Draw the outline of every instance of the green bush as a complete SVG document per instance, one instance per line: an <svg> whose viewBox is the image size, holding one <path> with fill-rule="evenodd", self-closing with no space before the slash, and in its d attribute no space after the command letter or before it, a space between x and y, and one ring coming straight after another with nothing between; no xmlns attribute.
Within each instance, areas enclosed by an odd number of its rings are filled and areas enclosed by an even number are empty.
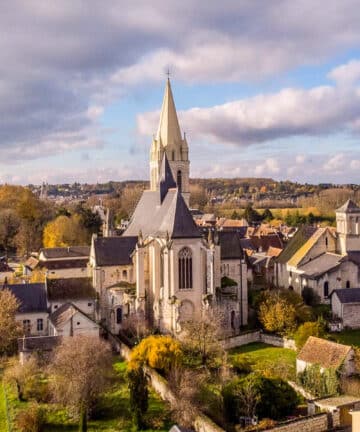
<svg viewBox="0 0 360 432"><path fill-rule="evenodd" d="M319 397L323 397L328 396L335 395L339 393L339 377L334 369L326 369L322 372L319 365L312 365L307 367L304 371L298 374L298 383L301 385L314 396Z"/></svg>
<svg viewBox="0 0 360 432"><path fill-rule="evenodd" d="M311 336L321 337L325 334L325 330L323 322L319 320L315 322L306 322L298 327L298 328L294 335L294 339L296 344L297 349L299 350L303 347L307 340Z"/></svg>

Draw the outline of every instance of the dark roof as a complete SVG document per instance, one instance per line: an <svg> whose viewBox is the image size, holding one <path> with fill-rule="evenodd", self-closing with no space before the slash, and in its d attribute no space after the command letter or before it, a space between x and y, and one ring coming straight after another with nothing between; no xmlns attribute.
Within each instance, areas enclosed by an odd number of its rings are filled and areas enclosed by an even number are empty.
<svg viewBox="0 0 360 432"><path fill-rule="evenodd" d="M61 336L38 336L36 337L28 337L18 338L18 352L47 351L51 351L61 342L62 338Z"/></svg>
<svg viewBox="0 0 360 432"><path fill-rule="evenodd" d="M314 258L310 261L303 265L297 268L304 273L300 276L303 276L311 278L315 278L319 277L325 273L332 271L338 268L341 263L343 259L343 256L337 254L331 253L324 253Z"/></svg>
<svg viewBox="0 0 360 432"><path fill-rule="evenodd" d="M243 251L240 243L241 239L239 233L236 231L219 231L218 234L219 238L219 242L221 254L221 260L228 259L239 259L243 258Z"/></svg>
<svg viewBox="0 0 360 432"><path fill-rule="evenodd" d="M46 288L44 283L29 283L25 284L6 285L6 289L9 289L12 293L18 300L20 304L18 311L20 313L28 313L43 312L47 312L47 305Z"/></svg>
<svg viewBox="0 0 360 432"><path fill-rule="evenodd" d="M160 193L160 199L162 203L169 189L176 188L176 183L173 177L168 160L165 151L164 154L160 170L160 179L159 183Z"/></svg>
<svg viewBox="0 0 360 432"><path fill-rule="evenodd" d="M338 297L341 303L360 303L360 288L347 288L345 289L337 289L332 292L332 295L336 294Z"/></svg>
<svg viewBox="0 0 360 432"><path fill-rule="evenodd" d="M86 268L88 263L89 259L87 256L86 258L74 259L68 259L64 260L64 259L55 260L43 261L39 261L39 267L45 268L49 270L61 269L78 268Z"/></svg>
<svg viewBox="0 0 360 432"><path fill-rule="evenodd" d="M81 314L88 319L92 321L94 321L92 319L72 303L66 303L62 305L57 309L57 310L50 314L49 319L53 325L57 328L62 327L76 314L79 313Z"/></svg>
<svg viewBox="0 0 360 432"><path fill-rule="evenodd" d="M347 254L348 260L351 261L359 266L360 266L360 251L348 251Z"/></svg>
<svg viewBox="0 0 360 432"><path fill-rule="evenodd" d="M337 209L336 208L336 212L355 213L359 213L360 211L360 209L355 202L350 199L348 200L347 200L345 204Z"/></svg>
<svg viewBox="0 0 360 432"><path fill-rule="evenodd" d="M144 191L131 219L130 223L123 236L138 236L140 230L145 238L151 235L160 237L168 235L172 238L200 238L201 234L193 219L193 218L180 192L176 189L169 189L163 201L160 201L160 195L159 191Z"/></svg>
<svg viewBox="0 0 360 432"><path fill-rule="evenodd" d="M94 247L95 253L96 265L101 266L127 265L132 264L131 255L135 249L138 237L137 236L130 237L99 237L94 239Z"/></svg>
<svg viewBox="0 0 360 432"><path fill-rule="evenodd" d="M73 300L90 299L96 298L96 293L92 285L92 278L80 278L61 278L47 279L47 287L49 300L53 301L56 300Z"/></svg>
<svg viewBox="0 0 360 432"><path fill-rule="evenodd" d="M89 257L90 251L90 246L72 246L70 247L45 248L40 249L40 253L42 252L47 259L67 258L82 257Z"/></svg>
<svg viewBox="0 0 360 432"><path fill-rule="evenodd" d="M301 226L289 242L282 252L277 258L276 261L283 264L287 263L297 251L300 247L304 245L309 238L316 232L317 228L312 226Z"/></svg>

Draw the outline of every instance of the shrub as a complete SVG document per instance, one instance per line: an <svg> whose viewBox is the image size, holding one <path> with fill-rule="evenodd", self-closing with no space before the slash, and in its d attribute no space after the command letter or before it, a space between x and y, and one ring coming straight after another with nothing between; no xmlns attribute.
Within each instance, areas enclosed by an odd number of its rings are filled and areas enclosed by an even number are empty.
<svg viewBox="0 0 360 432"><path fill-rule="evenodd" d="M297 349L299 350L303 347L307 340L311 336L322 337L325 333L323 321L319 320L315 322L305 322L304 324L300 325L294 335L294 339L296 344Z"/></svg>
<svg viewBox="0 0 360 432"><path fill-rule="evenodd" d="M334 369L326 369L322 372L319 365L310 365L302 372L298 374L298 382L308 391L313 395L317 397L323 397L338 394L339 390L339 379L337 374Z"/></svg>
<svg viewBox="0 0 360 432"><path fill-rule="evenodd" d="M32 403L28 405L27 410L20 411L16 418L16 427L19 432L41 432L44 425L45 421L44 411L39 407L37 403Z"/></svg>
<svg viewBox="0 0 360 432"><path fill-rule="evenodd" d="M259 310L259 319L266 331L277 333L282 336L286 335L292 332L296 325L296 311L294 306L288 301L278 294L276 295L268 295L260 305Z"/></svg>

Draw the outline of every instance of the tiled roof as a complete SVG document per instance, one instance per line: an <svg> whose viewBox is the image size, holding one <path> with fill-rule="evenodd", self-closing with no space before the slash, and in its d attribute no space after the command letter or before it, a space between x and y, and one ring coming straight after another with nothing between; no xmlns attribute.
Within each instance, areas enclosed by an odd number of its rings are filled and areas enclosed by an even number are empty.
<svg viewBox="0 0 360 432"><path fill-rule="evenodd" d="M96 298L96 293L92 285L92 278L78 278L61 278L47 279L47 287L49 300L53 301L58 300L71 300L92 299Z"/></svg>
<svg viewBox="0 0 360 432"><path fill-rule="evenodd" d="M351 346L343 345L323 339L312 336L310 336L298 355L296 359L312 364L316 364L324 368L329 368L338 369L352 349Z"/></svg>
<svg viewBox="0 0 360 432"><path fill-rule="evenodd" d="M283 249L281 248L277 248L272 246L271 245L267 251L267 255L272 257L276 257L279 256Z"/></svg>
<svg viewBox="0 0 360 432"><path fill-rule="evenodd" d="M92 319L73 304L71 303L65 303L57 309L57 310L50 314L49 319L53 325L57 328L62 328L72 317L78 313L79 313L85 317L89 320L94 322L95 323Z"/></svg>
<svg viewBox="0 0 360 432"><path fill-rule="evenodd" d="M293 256L307 241L317 230L317 228L312 226L301 226L295 234L293 238L291 239L277 259L277 262L284 264L288 262Z"/></svg>
<svg viewBox="0 0 360 432"><path fill-rule="evenodd" d="M132 264L131 256L135 249L138 238L137 235L132 237L124 237L126 236L118 237L99 237L94 239L94 245L96 264L98 266L107 266L128 265Z"/></svg>
<svg viewBox="0 0 360 432"><path fill-rule="evenodd" d="M78 257L89 257L90 251L90 246L72 246L70 247L45 248L39 250L48 259L71 258Z"/></svg>
<svg viewBox="0 0 360 432"><path fill-rule="evenodd" d="M360 211L360 207L358 207L356 203L350 199L346 201L346 202L344 205L335 210L336 212L349 213L359 213Z"/></svg>
<svg viewBox="0 0 360 432"><path fill-rule="evenodd" d="M360 288L347 288L345 289L337 289L332 292L332 296L336 294L340 301L340 302L344 304L349 303L360 303Z"/></svg>
<svg viewBox="0 0 360 432"><path fill-rule="evenodd" d="M6 285L6 289L9 289L12 293L18 300L20 304L18 311L22 313L47 312L47 301L45 283L28 283L26 284L20 284Z"/></svg>
<svg viewBox="0 0 360 432"><path fill-rule="evenodd" d="M337 254L331 253L323 253L305 264L299 267L298 266L298 270L302 271L304 276L315 278L320 276L326 273L337 269L343 259L343 256Z"/></svg>

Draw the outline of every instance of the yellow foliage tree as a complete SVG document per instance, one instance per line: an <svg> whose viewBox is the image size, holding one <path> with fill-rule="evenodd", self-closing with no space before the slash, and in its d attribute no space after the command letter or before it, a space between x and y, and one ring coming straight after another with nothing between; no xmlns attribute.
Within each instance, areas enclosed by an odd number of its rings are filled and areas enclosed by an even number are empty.
<svg viewBox="0 0 360 432"><path fill-rule="evenodd" d="M158 335L145 338L141 341L138 346L135 347L132 352L129 364L129 369L137 369L144 366L148 366L152 368L164 371L165 373L169 372L171 366L177 364L181 361L183 353L179 342L171 337L169 336Z"/></svg>
<svg viewBox="0 0 360 432"><path fill-rule="evenodd" d="M59 216L54 220L50 222L45 226L43 240L44 247L65 247L77 245L87 245L87 231L81 222L81 217L76 214L70 217L64 216Z"/></svg>
<svg viewBox="0 0 360 432"><path fill-rule="evenodd" d="M292 332L296 326L296 310L294 305L284 298L283 299L280 295L268 296L260 305L259 312L259 319L266 331L278 333L283 336Z"/></svg>

